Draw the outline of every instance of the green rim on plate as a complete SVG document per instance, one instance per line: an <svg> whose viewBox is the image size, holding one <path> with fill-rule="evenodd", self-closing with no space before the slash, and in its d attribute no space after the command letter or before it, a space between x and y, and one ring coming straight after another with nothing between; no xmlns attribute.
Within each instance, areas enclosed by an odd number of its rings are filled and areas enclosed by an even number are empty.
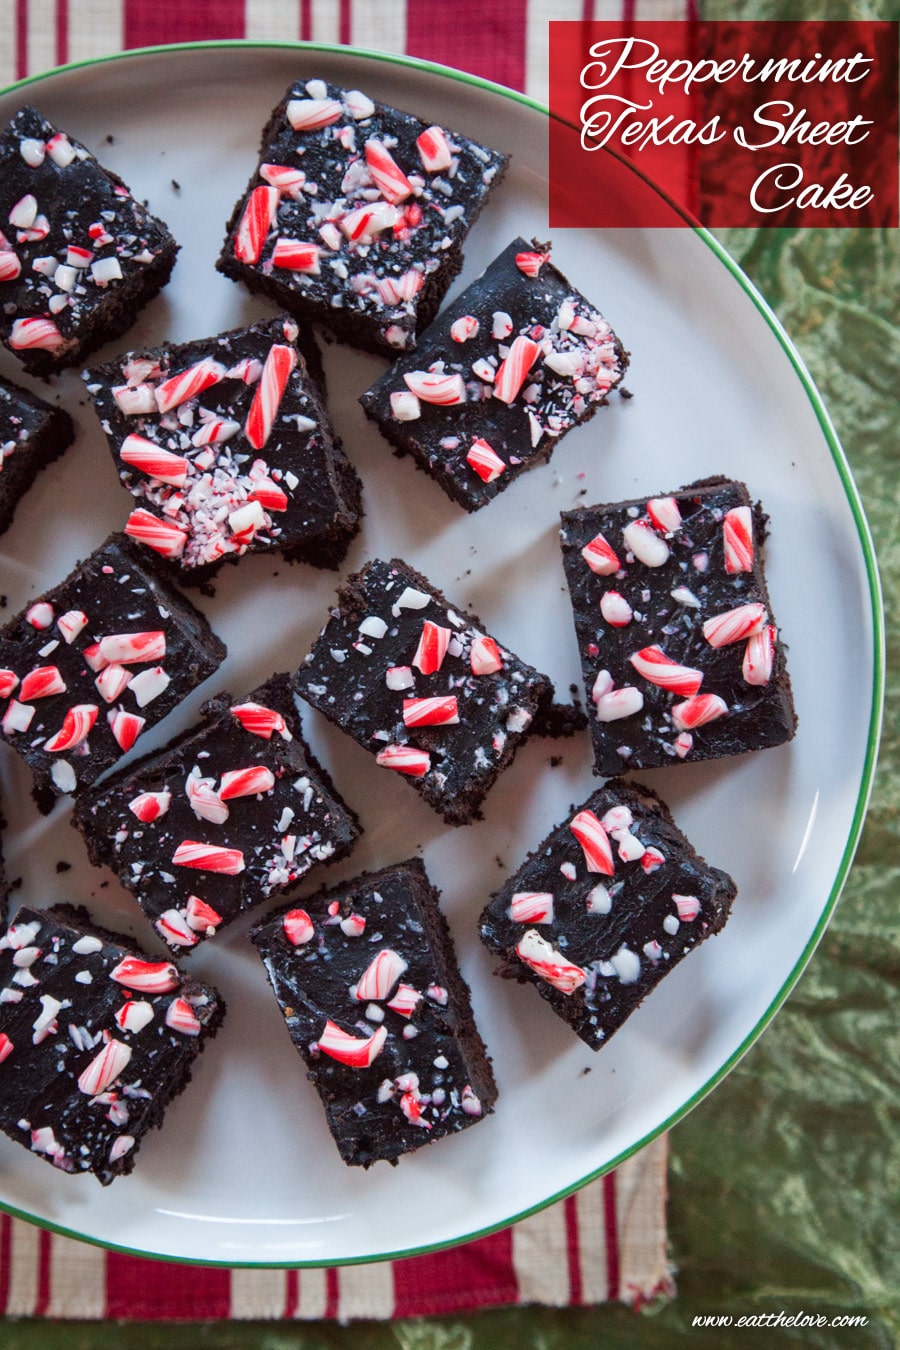
<svg viewBox="0 0 900 1350"><path fill-rule="evenodd" d="M866 748L857 798L845 846L828 896L814 930L780 990L758 1022L720 1068L668 1118L606 1164L538 1203L491 1225L450 1240L368 1256L341 1259L340 1265L370 1264L440 1251L493 1234L563 1199L617 1167L679 1121L725 1078L773 1019L792 990L823 935L847 878L861 833L872 788L881 727L885 674L885 642L882 594L872 537L852 472L831 419L806 365L770 305L719 241L629 161L621 161L668 201L733 277L767 323L787 357L805 391L834 462L852 514L865 564L872 625L873 680ZM307 51L346 55L427 72L471 86L522 105L549 118L549 108L524 93L437 63L402 55L333 44L247 40L223 40L149 46L64 65L38 75L32 75L0 89L1 96L66 73L124 60L183 51L256 48ZM163 1255L102 1240L36 1217L0 1201L0 1211L61 1235L124 1254L180 1264L228 1268L300 1269L321 1267L322 1261L230 1261Z"/></svg>

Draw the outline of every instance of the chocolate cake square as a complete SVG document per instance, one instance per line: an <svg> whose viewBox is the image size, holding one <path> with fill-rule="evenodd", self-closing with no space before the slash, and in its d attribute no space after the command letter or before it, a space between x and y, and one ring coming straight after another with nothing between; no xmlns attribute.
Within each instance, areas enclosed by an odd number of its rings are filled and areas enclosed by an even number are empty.
<svg viewBox="0 0 900 1350"><path fill-rule="evenodd" d="M461 268L463 242L491 190L506 169L507 157L452 131L323 80L298 80L288 89L263 131L259 163L229 222L218 270L305 320L322 322L343 343L390 355L416 346L416 335L431 321L453 277Z"/></svg>
<svg viewBox="0 0 900 1350"><path fill-rule="evenodd" d="M361 485L332 430L330 418L298 346L298 326L291 317L283 316L203 340L133 352L87 372L86 379L122 482L140 503L127 520L125 532L176 565L184 582L204 583L226 560L233 562L247 552L282 552L286 558L336 568L359 527Z"/></svg>
<svg viewBox="0 0 900 1350"><path fill-rule="evenodd" d="M216 934L242 912L292 887L318 865L346 857L359 835L358 824L305 744L287 675L277 675L239 702L223 694L203 705L204 723L81 795L73 822L84 837L92 863L111 867L164 939L181 955Z"/></svg>
<svg viewBox="0 0 900 1350"><path fill-rule="evenodd" d="M22 107L0 137L0 339L19 358L27 371L42 377L79 363L87 353L128 331L142 309L168 280L179 248L165 224L136 201L118 175L104 168L82 144L44 119L32 106Z"/></svg>
<svg viewBox="0 0 900 1350"><path fill-rule="evenodd" d="M769 520L742 483L715 476L662 496L577 509L562 515L562 548L586 690L596 708L590 722L598 775L718 757L782 744L794 737L796 718L785 657L768 594L761 555Z"/></svg>
<svg viewBox="0 0 900 1350"><path fill-rule="evenodd" d="M473 1020L468 987L460 974L447 925L421 860L415 858L316 894L300 908L281 910L257 926L252 933L291 1036L322 1099L331 1132L345 1163L367 1167L382 1159L394 1163L406 1153L470 1126L492 1110L497 1092L487 1052Z"/></svg>
<svg viewBox="0 0 900 1350"><path fill-rule="evenodd" d="M93 925L85 909L60 906L44 911L20 907L0 942L0 1126L9 1137L60 1169L71 1174L90 1172L105 1186L133 1169L138 1150L149 1130L162 1124L167 1107L188 1085L194 1061L221 1024L225 1006L213 987L183 976L172 962L153 960L126 940Z"/></svg>
<svg viewBox="0 0 900 1350"><path fill-rule="evenodd" d="M70 416L61 408L53 406L17 385L0 378L0 534L10 526L18 502L34 481L40 470L63 453L74 439L75 429Z"/></svg>
<svg viewBox="0 0 900 1350"><path fill-rule="evenodd" d="M93 782L131 748L145 727L155 725L216 670L226 654L224 644L214 635L203 615L161 576L150 555L122 535L113 535L59 584L43 594L0 630L0 732L32 768L39 805L48 810L56 795L77 792Z"/></svg>
<svg viewBox="0 0 900 1350"><path fill-rule="evenodd" d="M548 713L554 690L550 680L489 637L479 619L451 603L420 574L396 558L389 562L373 560L341 587L331 617L294 678L295 690L375 757L378 765L402 775L449 823L460 826L480 817L480 805L499 773L509 765L537 716Z"/></svg>
<svg viewBox="0 0 900 1350"><path fill-rule="evenodd" d="M480 922L481 940L502 959L499 975L533 985L559 1016L595 1051L605 1044L666 974L702 941L723 929L737 890L729 875L702 860L675 824L665 804L650 789L613 779L550 833L484 909Z"/></svg>
<svg viewBox="0 0 900 1350"><path fill-rule="evenodd" d="M414 353L402 355L360 399L364 409L399 454L408 454L469 512L484 506L536 461L548 459L562 435L593 415L624 377L628 356L609 324L550 261L550 246L518 238L422 333Z"/></svg>

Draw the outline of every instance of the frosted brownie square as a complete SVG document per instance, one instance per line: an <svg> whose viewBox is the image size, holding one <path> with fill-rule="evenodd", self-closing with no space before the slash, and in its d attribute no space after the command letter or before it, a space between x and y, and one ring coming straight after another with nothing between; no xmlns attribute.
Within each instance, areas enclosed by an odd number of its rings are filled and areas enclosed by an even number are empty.
<svg viewBox="0 0 900 1350"><path fill-rule="evenodd" d="M194 1061L221 1024L225 1007L215 988L183 976L173 964L152 959L124 939L95 926L84 909L60 906L44 911L21 907L0 941L0 1126L11 1138L66 1173L91 1172L104 1186L133 1169L138 1151L148 1131L162 1124L168 1105L188 1086Z"/></svg>
<svg viewBox="0 0 900 1350"><path fill-rule="evenodd" d="M79 791L94 781L134 745L142 730L160 721L219 666L225 655L225 645L215 636L204 616L161 575L152 558L122 535L113 535L58 585L49 589L0 630L0 732L32 768L39 803L49 809L55 795Z"/></svg>
<svg viewBox="0 0 900 1350"><path fill-rule="evenodd" d="M137 201L118 175L104 168L82 144L46 120L31 106L22 107L0 137L0 339L20 359L28 373L44 376L79 363L87 353L129 330L141 308L151 300L168 280L179 249L166 225Z"/></svg>
<svg viewBox="0 0 900 1350"><path fill-rule="evenodd" d="M744 484L718 477L698 482L669 495L583 508L562 514L562 548L586 690L596 710L590 720L597 774L725 756L781 744L794 737L796 720L785 656L765 582L762 553L768 522L760 503L753 503Z"/></svg>
<svg viewBox="0 0 900 1350"><path fill-rule="evenodd" d="M323 322L341 342L389 355L416 346L416 334L431 321L452 278L461 268L463 242L491 190L505 170L508 157L445 128L320 79L298 80L288 90L263 130L259 164L232 215L217 269L305 320Z"/></svg>
<svg viewBox="0 0 900 1350"><path fill-rule="evenodd" d="M449 931L421 860L415 858L316 894L300 908L279 911L258 925L252 933L291 1036L322 1099L331 1132L345 1163L366 1167L382 1159L395 1163L402 1155L476 1123L492 1110L497 1092L487 1052L473 1020L468 988L459 972Z"/></svg>
<svg viewBox="0 0 900 1350"><path fill-rule="evenodd" d="M461 825L478 818L484 797L530 731L536 715L548 713L554 690L549 678L524 662L486 633L479 619L452 604L423 576L398 559L387 562L374 559L342 586L328 622L293 679L296 691L374 756L379 766L402 775L448 823Z"/></svg>
<svg viewBox="0 0 900 1350"><path fill-rule="evenodd" d="M223 564L249 552L282 552L287 559L337 567L359 527L361 485L334 434L330 418L299 349L297 324L287 315L202 340L135 351L87 372L85 377L121 480L139 503L128 519L124 532L170 561L185 582L203 583Z"/></svg>
<svg viewBox="0 0 900 1350"><path fill-rule="evenodd" d="M92 863L111 867L164 939L181 955L212 936L243 912L291 888L318 865L346 857L359 835L358 824L305 744L287 676L278 675L240 701L223 694L203 705L204 722L81 796L73 822L84 837Z"/></svg>
<svg viewBox="0 0 900 1350"><path fill-rule="evenodd" d="M39 471L64 452L74 439L75 431L71 418L63 409L52 405L19 386L0 378L0 534L10 526L18 501L33 483Z"/></svg>
<svg viewBox="0 0 900 1350"><path fill-rule="evenodd" d="M401 356L361 398L362 407L399 454L409 454L468 512L483 507L536 461L548 459L560 438L607 403L609 392L621 382L627 367L627 354L606 319L551 263L549 246L518 238L454 301L441 312L419 340L415 353Z"/></svg>
<svg viewBox="0 0 900 1350"><path fill-rule="evenodd" d="M676 826L665 804L651 790L615 779L595 793L547 836L485 908L479 924L483 942L503 959L499 974L531 985L592 1049L599 1049L675 965L706 938L722 931L737 890L730 877L701 858Z"/></svg>

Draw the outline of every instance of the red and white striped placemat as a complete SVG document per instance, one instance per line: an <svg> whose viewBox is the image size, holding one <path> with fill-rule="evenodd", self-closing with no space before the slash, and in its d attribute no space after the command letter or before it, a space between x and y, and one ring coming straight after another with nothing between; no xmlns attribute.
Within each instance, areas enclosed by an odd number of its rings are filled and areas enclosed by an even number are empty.
<svg viewBox="0 0 900 1350"><path fill-rule="evenodd" d="M110 1252L45 1231L7 1215L0 1216L0 1315L36 1317L147 1320L381 1318L450 1313L508 1304L587 1305L618 1299L635 1305L672 1292L665 1223L667 1145L664 1135L610 1174L563 1201L500 1232L441 1253L367 1265L301 1270L203 1268L165 1263ZM308 40L402 53L443 63L546 99L549 20L692 18L693 0L359 0L67 0L0 0L0 87L55 66L141 46L212 39Z"/></svg>

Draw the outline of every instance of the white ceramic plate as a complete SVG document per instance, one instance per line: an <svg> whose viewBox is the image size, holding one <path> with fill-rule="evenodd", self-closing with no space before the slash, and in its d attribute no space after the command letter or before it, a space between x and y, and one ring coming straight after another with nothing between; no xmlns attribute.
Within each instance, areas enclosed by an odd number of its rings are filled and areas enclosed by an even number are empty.
<svg viewBox="0 0 900 1350"><path fill-rule="evenodd" d="M682 1114L721 1078L779 1007L820 935L852 857L869 787L880 704L880 610L870 543L851 479L817 394L769 310L710 237L688 228L653 232L558 231L553 259L607 314L633 353L630 402L620 400L564 440L550 464L523 477L483 512L468 518L424 475L391 455L354 400L384 368L379 360L333 346L325 354L334 422L365 483L366 519L343 574L372 556L402 555L566 691L580 670L557 544L558 511L578 503L660 493L714 472L744 478L772 516L767 570L776 614L787 642L801 730L792 745L722 763L687 765L648 775L700 852L735 875L740 891L728 929L680 966L600 1055L587 1050L531 991L492 979L492 959L476 938L476 919L489 894L537 841L594 787L587 734L568 742L532 741L489 796L483 823L451 830L396 777L307 709L308 737L365 825L356 854L307 888L421 851L444 902L501 1089L496 1115L389 1168L346 1169L335 1148L241 922L191 959L192 967L220 987L230 1007L223 1031L200 1061L191 1087L144 1146L134 1175L104 1190L90 1177L70 1178L0 1137L0 1203L10 1211L111 1246L182 1259L266 1265L358 1261L450 1243L506 1223L608 1169ZM212 270L226 219L254 164L260 126L288 83L301 74L333 78L513 152L510 174L470 236L462 286L517 234L546 236L546 114L520 97L434 67L336 50L227 45L153 51L60 71L0 97L3 122L26 98L94 149L170 224L183 247L171 284L118 347L203 337L272 311ZM100 428L73 372L57 384L79 424L78 444L38 480L0 544L0 567L11 613L123 523L131 500L119 485ZM244 693L275 670L296 667L319 628L338 576L253 556L220 574L214 600L201 602L231 654L211 686ZM25 767L8 751L0 759L9 867L29 902L87 901L101 918L153 937L130 897L88 865L63 803L47 821L34 815ZM206 688L154 733L156 745L193 721Z"/></svg>

